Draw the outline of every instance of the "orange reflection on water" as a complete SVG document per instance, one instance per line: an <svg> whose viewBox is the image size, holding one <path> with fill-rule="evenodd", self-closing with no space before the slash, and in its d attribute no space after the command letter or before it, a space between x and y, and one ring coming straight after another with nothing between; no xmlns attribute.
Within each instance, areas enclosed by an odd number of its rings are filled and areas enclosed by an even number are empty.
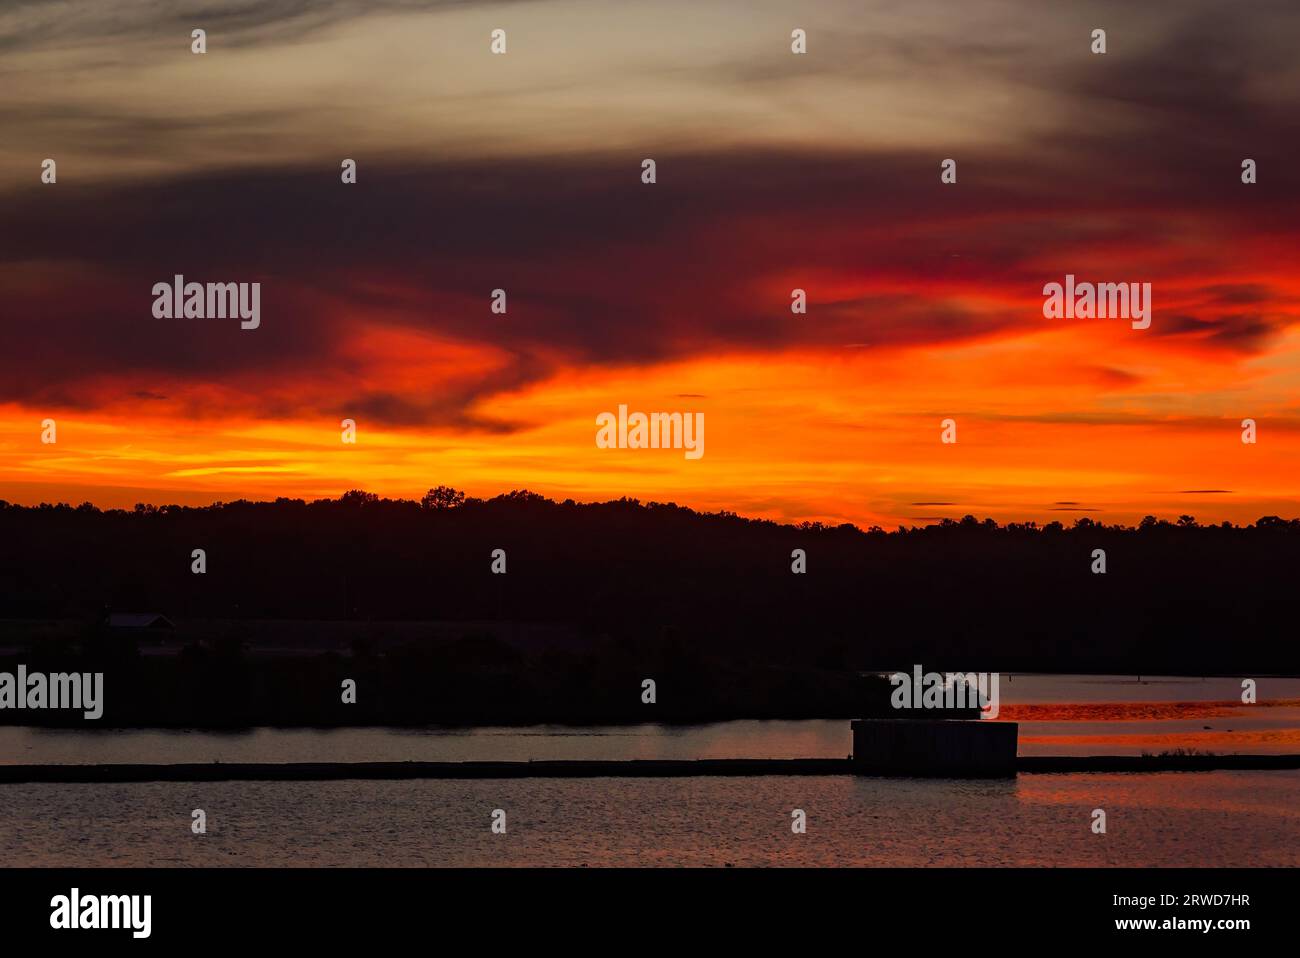
<svg viewBox="0 0 1300 958"><path fill-rule="evenodd" d="M1232 717L1248 710L1284 707L1300 707L1300 699L1278 699L1247 705L1231 700L1217 701L1049 703L1005 704L1000 707L999 719L1010 721L1096 722L1101 721L1161 721Z"/></svg>
<svg viewBox="0 0 1300 958"><path fill-rule="evenodd" d="M1021 734L1018 740L1021 746L1060 746L1061 753L1082 746L1090 746L1089 751L1096 754L1108 754L1108 746L1113 751L1131 752L1136 749L1157 753L1181 748L1224 754L1244 751L1261 752L1300 752L1300 728L1283 728L1234 731L1162 732L1127 734L1120 733L1043 735ZM1035 754L1054 754L1050 748L1035 749Z"/></svg>

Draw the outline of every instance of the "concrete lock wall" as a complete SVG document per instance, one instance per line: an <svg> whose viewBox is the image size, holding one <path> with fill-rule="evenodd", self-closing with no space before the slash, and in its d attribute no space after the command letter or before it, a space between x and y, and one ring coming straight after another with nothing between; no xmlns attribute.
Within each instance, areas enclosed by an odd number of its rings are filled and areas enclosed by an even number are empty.
<svg viewBox="0 0 1300 958"><path fill-rule="evenodd" d="M852 721L854 771L863 774L892 774L914 776L998 777L1015 775L1019 725L1015 723L974 720L939 720L881 719Z"/></svg>

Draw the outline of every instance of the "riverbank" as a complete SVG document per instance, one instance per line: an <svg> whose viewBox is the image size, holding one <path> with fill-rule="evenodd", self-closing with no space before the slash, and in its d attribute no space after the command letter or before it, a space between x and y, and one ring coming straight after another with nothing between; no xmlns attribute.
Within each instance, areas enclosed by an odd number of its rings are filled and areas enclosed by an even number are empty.
<svg viewBox="0 0 1300 958"><path fill-rule="evenodd" d="M467 762L184 763L168 764L0 765L0 784L35 783L79 783L463 779L577 778L651 778L864 775L851 759L707 759L685 760ZM1160 755L1154 756L1018 757L1016 773L1086 773L1300 769L1300 754L1280 755Z"/></svg>

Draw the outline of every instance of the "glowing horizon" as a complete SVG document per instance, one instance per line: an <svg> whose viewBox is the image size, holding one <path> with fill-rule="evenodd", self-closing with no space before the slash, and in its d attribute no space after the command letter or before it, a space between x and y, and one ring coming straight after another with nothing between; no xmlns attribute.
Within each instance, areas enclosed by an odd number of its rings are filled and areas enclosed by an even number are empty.
<svg viewBox="0 0 1300 958"><path fill-rule="evenodd" d="M1295 9L1230 24L1200 0L1170 10L1038 11L1029 3L817 5L807 10L667 3L653 13L567 0L522 5L286 4L162 8L140 0L108 16L85 0L68 13L25 6L0 13L10 81L0 87L8 134L0 147L0 200L8 215L0 250L6 348L0 355L0 497L13 502L174 503L336 496L351 487L407 499L444 484L484 498L517 488L587 502L629 497L765 518L895 527L972 514L1004 522L1194 516L1203 523L1300 515L1300 276L1295 269L1297 185L1288 160L1300 138L1292 104L1300 84L1279 18L1300 19ZM179 274L198 282L261 282L262 326L242 331L237 320L154 319L150 288ZM596 416L621 404L647 411L705 413L707 452L596 449ZM1071 273L1088 281L1152 283L1152 328L1112 319L1044 319L1042 287ZM1086 40L1097 17L1123 42L1094 57ZM505 57L489 53L489 32L501 26L511 38ZM188 31L206 26L209 52L191 55ZM808 30L809 53L790 53L790 27ZM42 158L58 159L57 184L40 183ZM340 183L341 159L357 159L357 184ZM343 418L357 421L357 445L339 442ZM940 182L940 162L957 158L957 183ZM807 290L807 314L790 312L792 289ZM508 290L508 312L489 311L493 289ZM1244 157L1259 164L1258 183L1241 183ZM658 163L655 185L640 182L642 158ZM939 443L946 418L957 421L957 444ZM41 444L44 419L57 421L58 443ZM1242 420L1257 422L1258 443L1241 443Z"/></svg>

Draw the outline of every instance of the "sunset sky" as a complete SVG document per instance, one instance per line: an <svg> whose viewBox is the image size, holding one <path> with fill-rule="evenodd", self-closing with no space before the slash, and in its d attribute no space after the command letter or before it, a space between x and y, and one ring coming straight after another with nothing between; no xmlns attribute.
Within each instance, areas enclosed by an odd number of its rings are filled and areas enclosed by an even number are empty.
<svg viewBox="0 0 1300 958"><path fill-rule="evenodd" d="M1145 514L1216 521L1300 515L1300 177L1299 5L1255 2L1227 15L1219 3L864 2L449 3L68 1L0 9L0 498L21 503L88 500L100 506L337 495L350 487L411 499L442 483L485 497L516 488L587 501L628 496L779 519L911 525L972 513L1001 520L1134 522ZM1151 282L1154 311L1147 331L1117 319L1044 319L1042 287L1070 273L1085 282ZM193 282L261 282L261 328L241 331L238 319L154 319L152 286L178 274ZM618 409L705 413L705 452L597 449L595 416ZM790 313L792 288L808 290L807 315ZM340 442L340 419L357 421L357 445ZM208 53L191 54L191 29L207 30ZM957 159L958 183L940 183L940 162ZM358 183L339 182L344 157L358 161ZM808 54L790 53L793 28L807 30ZM957 420L958 443L940 443L942 419ZM1241 420L1257 420L1258 444L1241 443ZM1089 52L1094 27L1107 30L1107 54ZM507 314L489 311L492 289L507 290ZM1241 183L1242 159L1258 163L1258 184ZM57 160L57 184L40 182L44 158ZM41 444L44 418L57 420L57 444ZM645 157L656 159L658 183L640 182ZM495 28L507 31L506 55L488 49Z"/></svg>

